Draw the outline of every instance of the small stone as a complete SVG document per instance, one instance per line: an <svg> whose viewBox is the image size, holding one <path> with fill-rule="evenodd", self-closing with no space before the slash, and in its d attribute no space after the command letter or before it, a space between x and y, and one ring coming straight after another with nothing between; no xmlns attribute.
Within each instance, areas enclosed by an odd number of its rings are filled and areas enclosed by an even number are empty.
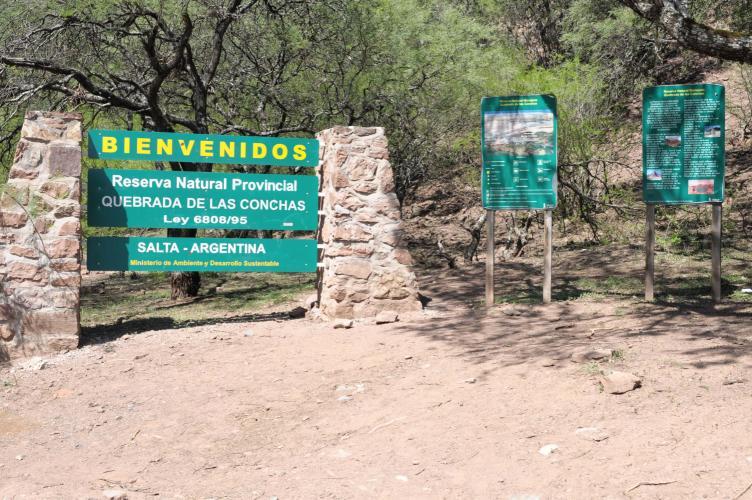
<svg viewBox="0 0 752 500"><path fill-rule="evenodd" d="M552 454L553 452L559 448L559 446L555 444L549 444L540 448L538 452L542 455L544 456L548 456Z"/></svg>
<svg viewBox="0 0 752 500"><path fill-rule="evenodd" d="M352 319L348 319L338 318L334 320L333 328L336 329L347 329L352 328L353 324L354 323Z"/></svg>
<svg viewBox="0 0 752 500"><path fill-rule="evenodd" d="M575 430L575 434L579 437L586 440L597 442L603 441L609 438L608 433L596 427L582 427Z"/></svg>
<svg viewBox="0 0 752 500"><path fill-rule="evenodd" d="M585 363L591 361L597 361L606 359L610 358L612 351L609 349L593 349L587 350L578 351L572 354L571 357L572 362L579 363Z"/></svg>
<svg viewBox="0 0 752 500"><path fill-rule="evenodd" d="M24 455L20 454L18 455L16 455L15 458L17 461L22 461L25 457Z"/></svg>
<svg viewBox="0 0 752 500"><path fill-rule="evenodd" d="M524 311L520 309L513 307L504 307L506 308L502 309L502 313L509 316L520 316L524 314Z"/></svg>
<svg viewBox="0 0 752 500"><path fill-rule="evenodd" d="M641 379L631 373L616 371L612 371L612 372L601 377L601 383L605 392L612 394L622 394L633 390L637 388L641 387Z"/></svg>
<svg viewBox="0 0 752 500"><path fill-rule="evenodd" d="M404 482L407 482L408 480L407 476L401 475L396 475L395 478L396 480Z"/></svg>
<svg viewBox="0 0 752 500"><path fill-rule="evenodd" d="M552 367L556 365L556 361L550 358L544 358L541 362L541 366L544 367Z"/></svg>
<svg viewBox="0 0 752 500"><path fill-rule="evenodd" d="M122 490L112 489L110 490L106 490L102 492L104 497L110 500L127 500L128 497L126 492Z"/></svg>
<svg viewBox="0 0 752 500"><path fill-rule="evenodd" d="M476 378L469 378L464 380L464 382L468 384L473 384L477 381Z"/></svg>
<svg viewBox="0 0 752 500"><path fill-rule="evenodd" d="M382 324L393 323L398 321L398 314L393 311L382 311L377 315L375 320L376 324Z"/></svg>
<svg viewBox="0 0 752 500"><path fill-rule="evenodd" d="M247 329L243 331L243 336L246 337L251 337L255 334L254 333L251 329Z"/></svg>
<svg viewBox="0 0 752 500"><path fill-rule="evenodd" d="M344 395L337 398L337 401L344 402L345 402L349 401L353 399L352 397L347 395Z"/></svg>
<svg viewBox="0 0 752 500"><path fill-rule="evenodd" d="M15 333L11 326L5 323L0 324L0 339L4 341L9 341L13 339L15 335Z"/></svg>

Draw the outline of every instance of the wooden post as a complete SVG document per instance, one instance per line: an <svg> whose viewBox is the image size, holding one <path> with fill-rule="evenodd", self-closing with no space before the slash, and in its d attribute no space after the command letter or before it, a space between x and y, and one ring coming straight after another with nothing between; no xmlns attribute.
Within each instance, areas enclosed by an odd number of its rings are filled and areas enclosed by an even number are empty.
<svg viewBox="0 0 752 500"><path fill-rule="evenodd" d="M495 233L495 212L492 210L487 210L486 218L487 230L487 247L486 264L485 297L485 302L487 307L493 306L494 302L494 263L495 247L494 243Z"/></svg>
<svg viewBox="0 0 752 500"><path fill-rule="evenodd" d="M722 229L722 203L712 203L712 222L711 233L712 243L711 247L712 261L712 290L713 302L717 304L721 302L721 251Z"/></svg>
<svg viewBox="0 0 752 500"><path fill-rule="evenodd" d="M645 301L649 302L654 300L654 259L655 237L655 205L647 204L646 239L645 247L646 253L645 276Z"/></svg>
<svg viewBox="0 0 752 500"><path fill-rule="evenodd" d="M543 303L551 303L552 272L552 257L553 221L553 211L549 209L544 211L544 269L543 292Z"/></svg>

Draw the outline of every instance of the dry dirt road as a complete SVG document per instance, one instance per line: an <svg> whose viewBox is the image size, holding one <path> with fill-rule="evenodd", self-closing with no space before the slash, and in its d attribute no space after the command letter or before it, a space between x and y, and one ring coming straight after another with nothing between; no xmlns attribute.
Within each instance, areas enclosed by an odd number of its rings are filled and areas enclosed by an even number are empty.
<svg viewBox="0 0 752 500"><path fill-rule="evenodd" d="M358 324L350 330L333 330L329 324L300 320L263 320L138 333L87 346L75 352L46 359L44 369L31 364L0 368L0 498L103 498L103 490L124 490L130 498L589 498L752 498L752 374L750 370L751 308L736 304L717 308L643 304L629 299L562 301L551 305L499 306L487 312L462 302L468 282L481 282L481 270L424 277L424 289L435 296L426 312L390 325ZM597 371L614 369L635 373L642 378L642 388L617 396L600 391ZM595 347L616 351L613 359L582 364L571 361L572 352ZM549 456L540 454L541 447L558 445Z"/></svg>

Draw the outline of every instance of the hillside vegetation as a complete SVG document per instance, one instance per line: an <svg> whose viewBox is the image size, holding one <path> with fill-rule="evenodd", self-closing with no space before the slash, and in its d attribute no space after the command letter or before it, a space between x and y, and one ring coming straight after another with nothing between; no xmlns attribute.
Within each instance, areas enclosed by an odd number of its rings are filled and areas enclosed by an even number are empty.
<svg viewBox="0 0 752 500"><path fill-rule="evenodd" d="M413 224L412 245L426 264L472 259L482 231L479 218L479 103L482 96L527 93L553 93L559 102L559 204L555 214L560 241L639 244L643 213L640 190L640 92L646 85L714 81L728 85L728 183L727 235L734 244L743 244L752 214L746 185L752 127L752 71L738 52L700 46L626 0L550 0L445 2L437 0L380 0L372 3L343 0L198 1L142 0L125 2L32 0L5 6L0 16L0 180L6 175L25 109L77 110L84 114L86 127L245 134L310 136L334 124L386 126L398 190L406 218L422 218ZM742 0L719 3L694 0L683 3L680 15L700 26L713 26L721 39L733 30L741 44L752 25L752 12ZM664 245L687 252L702 248L707 215L702 207L660 209L659 222ZM512 258L533 250L542 226L539 213L519 213L502 217L503 258ZM422 230L431 225L449 225L442 245L448 253L437 255L437 232ZM176 164L155 166L188 170L223 169L227 166ZM234 171L268 171L268 167L230 166ZM196 230L182 230L181 236L194 236Z"/></svg>

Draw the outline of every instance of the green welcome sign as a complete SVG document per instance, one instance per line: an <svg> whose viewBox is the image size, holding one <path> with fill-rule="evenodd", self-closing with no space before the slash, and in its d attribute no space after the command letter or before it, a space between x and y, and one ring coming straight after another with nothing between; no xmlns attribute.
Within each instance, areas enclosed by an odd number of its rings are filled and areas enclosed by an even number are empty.
<svg viewBox="0 0 752 500"><path fill-rule="evenodd" d="M88 196L88 223L94 227L117 227L219 229L316 230L318 225L318 177L309 175L241 174L183 171L164 171L93 169L89 173ZM87 265L90 270L109 271L146 271L315 272L317 267L317 241L312 239L273 239L93 237L87 239ZM245 164L299 167L315 167L319 162L319 143L313 139L256 137L124 131L93 130L88 133L88 157L98 159L231 164Z"/></svg>
<svg viewBox="0 0 752 500"><path fill-rule="evenodd" d="M684 204L722 202L724 197L725 147L725 88L720 84L694 84L690 85L671 85L646 88L643 92L643 134L642 138L643 158L643 200L649 204Z"/></svg>
<svg viewBox="0 0 752 500"><path fill-rule="evenodd" d="M316 230L318 222L318 177L314 175L274 175L138 170L91 169L88 180L88 221L90 226L97 227L253 229L276 230Z"/></svg>
<svg viewBox="0 0 752 500"><path fill-rule="evenodd" d="M227 272L316 272L317 254L317 241L312 239L248 239L216 238L153 238L131 237L90 237L87 246L87 265L89 270L130 271L204 271Z"/></svg>
<svg viewBox="0 0 752 500"><path fill-rule="evenodd" d="M557 205L557 117L556 98L551 95L523 95L500 97L484 97L481 102L482 200L484 208L493 210L552 209Z"/></svg>
<svg viewBox="0 0 752 500"><path fill-rule="evenodd" d="M90 130L88 134L88 154L90 158L120 160L231 164L240 164L307 167L316 167L319 159L319 145L316 139L267 137L172 133L117 130Z"/></svg>

